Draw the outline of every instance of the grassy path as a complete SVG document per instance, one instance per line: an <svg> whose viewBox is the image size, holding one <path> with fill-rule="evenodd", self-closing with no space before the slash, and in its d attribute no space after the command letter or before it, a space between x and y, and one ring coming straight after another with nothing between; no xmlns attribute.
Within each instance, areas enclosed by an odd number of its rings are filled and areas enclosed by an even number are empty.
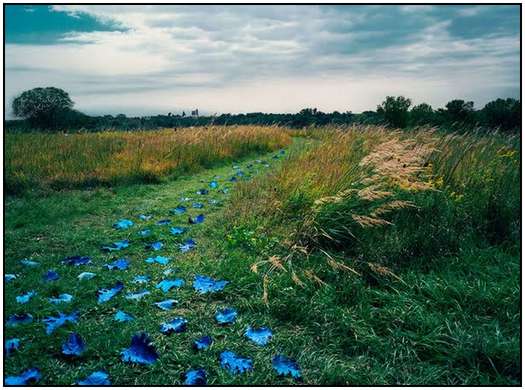
<svg viewBox="0 0 525 390"><path fill-rule="evenodd" d="M20 338L20 349L5 361L5 375L17 375L29 367L39 367L42 373L41 385L68 385L86 377L94 371L107 371L114 385L158 385L181 384L184 372L192 368L202 367L207 370L209 384L278 383L293 383L289 378L277 378L271 367L271 357L278 352L285 353L293 341L273 328L275 336L268 347L258 347L243 336L246 326L273 326L257 304L246 298L255 294L256 279L234 280L237 271L228 269L227 262L229 254L222 236L217 235L222 207L233 185L228 179L235 174L235 169L228 165L165 184L135 186L57 193L44 198L37 197L11 198L6 201L5 258L5 273L18 275L5 286L5 315L30 313L34 316L31 324L5 328L4 338ZM160 357L154 365L144 367L122 363L119 352L128 347L132 336L141 331L148 332ZM234 376L219 367L218 354L227 349L254 360L254 371ZM204 274L216 278L226 278L231 282L222 293L199 295L190 287L195 274ZM250 176L270 171L279 161L273 153L239 161L236 165ZM87 350L81 358L67 359L60 355L61 346L71 331L78 332L87 344ZM78 324L67 324L47 336L42 318L70 312L79 310ZM188 330L184 333L165 336L159 332L160 324L180 315L188 320ZM237 308L239 316L235 324L223 327L217 325L213 315L217 310L227 306ZM107 303L97 304L97 290L114 286L117 281L124 282L124 290ZM162 279L184 278L185 287L165 293L155 287ZM209 335L215 340L210 349L202 352L192 352L191 342L202 335ZM91 256L92 264L75 267L60 264L63 257L76 255ZM101 252L101 245L107 244L127 238L131 245L122 251L109 254ZM122 256L131 262L128 270L107 270L103 266ZM153 303L172 298L180 302L172 311L160 311ZM196 248L188 253L180 253L178 244L191 237L197 242ZM126 230L115 230L111 225L121 218L131 219L135 225ZM113 319L117 310L122 310L136 318L131 322L119 323ZM145 258L157 255L171 257L168 265L146 263ZM47 299L65 293L74 297L70 303L54 304ZM148 290L151 294L138 301L126 299L125 294ZM16 296L35 290L36 295L24 304L16 303ZM205 223L188 226L188 216L194 217L202 212L205 216ZM49 270L55 270L61 278L51 282L43 281L43 275ZM188 232L178 236L172 235L168 229L172 226L189 227ZM145 249L146 244L160 240L165 246L157 252ZM169 210L183 203L189 210L181 215L172 215ZM146 285L132 282L137 275L147 275L152 279ZM82 272L92 272L97 275L91 280L79 281L77 277ZM22 258L29 258L39 263L35 268L19 263ZM151 229L151 235L142 238L137 232L143 229ZM136 217L141 214L152 215L151 221L142 221ZM169 225L156 225L157 220L172 219ZM212 179L219 183L218 189L210 189L209 184ZM204 203L203 209L191 208L193 202ZM209 195L196 195L200 188L208 189ZM172 269L172 275L165 276L166 269ZM261 160L269 162L272 166L265 167ZM245 268L238 275L249 274Z"/></svg>

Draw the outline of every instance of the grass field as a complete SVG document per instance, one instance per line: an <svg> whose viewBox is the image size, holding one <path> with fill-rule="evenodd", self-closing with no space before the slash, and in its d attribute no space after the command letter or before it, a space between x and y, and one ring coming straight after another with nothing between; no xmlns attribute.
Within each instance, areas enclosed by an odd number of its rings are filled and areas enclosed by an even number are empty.
<svg viewBox="0 0 525 390"><path fill-rule="evenodd" d="M453 135L427 130L400 133L378 128L322 129L297 132L292 144L288 131L272 128L241 154L233 149L211 168L204 163L160 184L133 184L117 181L110 187L53 192L53 175L39 173L29 182L47 190L46 196L25 189L6 199L5 272L18 275L5 286L4 315L31 313L35 319L31 324L5 328L4 338L19 337L21 348L5 360L5 375L16 375L29 367L38 367L43 375L38 384L69 385L97 370L106 370L113 385L146 385L181 384L187 369L205 367L209 384L320 384L324 385L435 384L520 384L520 170L519 139L497 135ZM155 364L144 367L121 362L119 355L138 331L147 331L160 357ZM253 359L253 371L235 376L219 366L218 355L225 349ZM190 285L196 273L231 281L222 292L199 296ZM301 366L302 381L276 375L270 362L275 354L287 355ZM81 334L88 348L81 358L68 359L60 355L60 347L71 330ZM79 311L78 324L69 323L47 336L41 321L46 316ZM269 326L275 335L266 347L256 346L243 336L246 326ZM159 332L159 324L179 315L189 320L187 332L165 336ZM144 261L152 253L143 246L158 239L166 245L158 254L173 257L169 265L149 264ZM218 326L213 318L217 308L232 306L240 313L234 325ZM114 285L117 280L124 282L124 291L105 304L97 304L97 290ZM12 138L6 163L7 182L24 141ZM131 241L130 247L115 255L100 252L100 246L126 237ZM184 278L185 287L165 293L154 287L161 279ZM209 351L193 352L191 341L207 333L215 340ZM92 264L76 267L62 265L59 260L72 255L92 256ZM127 271L105 270L103 265L124 256L132 263ZM205 204L203 209L188 208L187 214L173 215L168 211L182 202L189 207L194 200ZM152 304L173 297L180 302L172 311L163 312ZM63 292L74 296L72 303L54 305L47 299ZM134 227L124 231L112 229L112 224L123 217L134 221ZM178 244L191 236L197 243L195 250L180 254ZM112 317L119 308L135 317L133 322L117 323ZM127 300L124 295L146 289L152 293L139 301ZM27 304L17 303L15 297L33 289L38 293ZM61 279L47 283L41 278L49 269L57 270ZM215 179L220 186L204 196L195 193ZM201 224L188 226L187 217L203 213L207 219ZM98 275L90 281L79 282L76 276L85 270ZM169 226L190 227L181 237L169 234ZM143 286L132 283L136 275L150 275L151 281ZM236 171L238 165L246 174L234 184L228 180ZM25 257L40 263L34 269L19 263ZM143 238L136 233L149 227L153 235ZM173 220L167 227L154 224L165 217ZM138 220L138 214L152 214L150 221ZM48 151L49 166L55 166L53 153ZM176 270L171 277L162 274L166 268ZM119 154L133 154L131 149L123 148ZM274 152L288 144L285 154Z"/></svg>

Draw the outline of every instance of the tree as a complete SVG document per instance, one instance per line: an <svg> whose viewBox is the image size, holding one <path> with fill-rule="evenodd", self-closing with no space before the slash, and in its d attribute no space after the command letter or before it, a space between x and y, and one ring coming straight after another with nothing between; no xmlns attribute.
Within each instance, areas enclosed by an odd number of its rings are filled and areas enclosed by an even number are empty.
<svg viewBox="0 0 525 390"><path fill-rule="evenodd" d="M412 125L418 126L430 124L434 124L434 111L430 105L426 103L422 103L416 106L411 109L410 116L410 121Z"/></svg>
<svg viewBox="0 0 525 390"><path fill-rule="evenodd" d="M473 118L472 117L474 112L474 103L471 101L464 102L466 101L460 99L456 99L451 101L446 104L446 111L445 111L447 118L450 122L466 122Z"/></svg>
<svg viewBox="0 0 525 390"><path fill-rule="evenodd" d="M43 128L56 128L61 115L72 109L74 104L67 93L61 89L53 87L48 87L44 88L35 88L24 92L13 100L13 111L16 116L28 119L32 126Z"/></svg>
<svg viewBox="0 0 525 390"><path fill-rule="evenodd" d="M409 117L408 110L411 104L411 100L402 96L395 97L391 96L387 96L381 105L377 107L377 113L382 115L387 124L392 127L402 128L407 126Z"/></svg>
<svg viewBox="0 0 525 390"><path fill-rule="evenodd" d="M520 101L511 98L503 99L499 98L499 99L487 103L481 111L484 121L488 126L496 128L497 127L506 130L519 128L521 124L521 105Z"/></svg>

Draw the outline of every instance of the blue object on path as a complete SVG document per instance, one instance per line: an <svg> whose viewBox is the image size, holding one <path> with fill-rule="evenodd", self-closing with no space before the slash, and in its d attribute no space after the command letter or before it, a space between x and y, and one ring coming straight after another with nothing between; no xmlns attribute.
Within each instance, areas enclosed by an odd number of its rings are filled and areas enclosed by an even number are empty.
<svg viewBox="0 0 525 390"><path fill-rule="evenodd" d="M22 373L18 376L9 376L4 379L5 385L10 386L22 386L35 383L42 377L38 368L30 368Z"/></svg>
<svg viewBox="0 0 525 390"><path fill-rule="evenodd" d="M183 286L184 284L184 280L182 279L175 279L173 280L163 280L156 285L156 287L160 289L165 293L166 293L172 288L178 288Z"/></svg>
<svg viewBox="0 0 525 390"><path fill-rule="evenodd" d="M148 263L151 264L156 262L162 265L167 265L170 260L170 258L168 257L160 256L156 256L154 257L150 257L145 260L147 264Z"/></svg>
<svg viewBox="0 0 525 390"><path fill-rule="evenodd" d="M120 310L114 315L114 319L119 322L128 322L134 320L134 317Z"/></svg>
<svg viewBox="0 0 525 390"><path fill-rule="evenodd" d="M168 311L172 309L177 303L177 301L172 299L169 299L164 301L158 302L155 303L156 306L165 311Z"/></svg>
<svg viewBox="0 0 525 390"><path fill-rule="evenodd" d="M150 292L147 290L143 290L143 291L135 293L129 293L126 295L126 299L132 300L136 300L138 301L145 297L145 296L150 295Z"/></svg>
<svg viewBox="0 0 525 390"><path fill-rule="evenodd" d="M34 291L30 291L26 293L16 297L16 302L20 304L24 304L28 302L32 297L36 295L36 292Z"/></svg>
<svg viewBox="0 0 525 390"><path fill-rule="evenodd" d="M82 281L87 280L89 280L96 276L96 274L95 273L87 272L81 272L83 273L79 274L77 278Z"/></svg>
<svg viewBox="0 0 525 390"><path fill-rule="evenodd" d="M225 280L216 280L204 275L196 275L193 282L193 287L198 293L202 294L210 292L215 292L223 290L229 282Z"/></svg>
<svg viewBox="0 0 525 390"><path fill-rule="evenodd" d="M102 250L106 252L119 251L128 247L129 247L130 243L128 240L120 240L108 245L102 246Z"/></svg>
<svg viewBox="0 0 525 390"><path fill-rule="evenodd" d="M196 241L190 238L191 239L188 239L181 244L179 244L179 248L182 253L185 253L195 248L196 244Z"/></svg>
<svg viewBox="0 0 525 390"><path fill-rule="evenodd" d="M69 294L66 293L58 295L59 296L55 298L49 298L49 302L54 304L67 303L71 302L71 301L73 298L73 296Z"/></svg>
<svg viewBox="0 0 525 390"><path fill-rule="evenodd" d="M182 214L187 210L185 206L180 205L171 210L172 213L175 214L179 215Z"/></svg>
<svg viewBox="0 0 525 390"><path fill-rule="evenodd" d="M158 241L150 244L146 245L146 249L150 249L156 251L157 251L163 248L163 243L159 241Z"/></svg>
<svg viewBox="0 0 525 390"><path fill-rule="evenodd" d="M186 230L185 228L181 227L171 227L170 229L170 233L174 235L178 235L183 234Z"/></svg>
<svg viewBox="0 0 525 390"><path fill-rule="evenodd" d="M14 327L19 325L23 325L31 323L33 320L33 318L31 314L25 313L27 314L16 314L9 316L8 321L7 319L6 325L10 327Z"/></svg>
<svg viewBox="0 0 525 390"><path fill-rule="evenodd" d="M153 346L150 339L146 333L142 333L133 336L132 338L130 347L126 349L121 352L121 357L122 361L131 363L135 363L145 365L149 365L154 363L158 359L158 355Z"/></svg>
<svg viewBox="0 0 525 390"><path fill-rule="evenodd" d="M87 256L70 256L68 257L67 257L62 260L62 264L73 266L87 265L91 263L91 258Z"/></svg>
<svg viewBox="0 0 525 390"><path fill-rule="evenodd" d="M172 333L181 333L185 331L186 331L188 321L186 319L179 317L177 317L170 321L165 323L162 323L160 327L160 332L166 335L168 335Z"/></svg>
<svg viewBox="0 0 525 390"><path fill-rule="evenodd" d="M98 290L97 294L98 296L98 303L104 303L108 301L116 295L122 290L124 286L122 282L118 281L115 285L114 287L107 289L102 289Z"/></svg>
<svg viewBox="0 0 525 390"><path fill-rule="evenodd" d="M108 378L110 378L108 374L102 371L95 371L83 380L78 381L77 384L81 386L107 386L111 385L111 383Z"/></svg>
<svg viewBox="0 0 525 390"><path fill-rule="evenodd" d="M130 220L126 219L122 219L113 224L113 227L118 230L125 230L129 228L135 224Z"/></svg>
<svg viewBox="0 0 525 390"><path fill-rule="evenodd" d="M77 323L78 315L76 311L68 315L63 313L59 312L57 317L48 316L42 320L46 325L46 334L50 335L58 328L62 326L67 322Z"/></svg>
<svg viewBox="0 0 525 390"><path fill-rule="evenodd" d="M59 276L57 272L53 270L48 270L48 271L45 275L44 273L43 279L48 282L53 281L55 281L59 279Z"/></svg>
<svg viewBox="0 0 525 390"><path fill-rule="evenodd" d="M199 368L200 369L190 370L185 373L184 385L203 386L207 384L206 373L205 369Z"/></svg>
<svg viewBox="0 0 525 390"><path fill-rule="evenodd" d="M18 349L20 345L20 339L16 338L13 338L5 340L4 347L5 353L8 358L13 352L18 351Z"/></svg>
<svg viewBox="0 0 525 390"><path fill-rule="evenodd" d="M202 214L200 214L193 218L190 216L188 219L188 223L191 224L199 224L204 222L205 218L206 217Z"/></svg>
<svg viewBox="0 0 525 390"><path fill-rule="evenodd" d="M237 355L233 352L229 351L223 351L220 355L220 363L221 367L226 369L232 374L241 374L253 368L253 364L252 359L244 357Z"/></svg>
<svg viewBox="0 0 525 390"><path fill-rule="evenodd" d="M103 266L109 270L125 270L129 267L129 263L127 259L123 258L120 258L109 264L106 264Z"/></svg>
<svg viewBox="0 0 525 390"><path fill-rule="evenodd" d="M245 336L252 341L258 345L263 346L267 345L273 335L271 330L267 327L255 328L248 327L246 331L245 332Z"/></svg>
<svg viewBox="0 0 525 390"><path fill-rule="evenodd" d="M74 332L70 333L66 342L62 346L62 353L67 356L79 356L86 350L85 344L81 337L77 333Z"/></svg>
<svg viewBox="0 0 525 390"><path fill-rule="evenodd" d="M204 350L210 347L212 343L212 339L210 336L206 335L194 341L192 345L195 350Z"/></svg>
<svg viewBox="0 0 525 390"><path fill-rule="evenodd" d="M218 323L223 325L227 324L231 324L235 322L237 316L237 312L235 309L231 308L225 308L225 309L217 311L215 315L215 318Z"/></svg>
<svg viewBox="0 0 525 390"><path fill-rule="evenodd" d="M300 369L297 363L293 360L283 355L275 355L272 360L272 366L276 371L278 375L284 376L289 375L296 379L300 379L301 375Z"/></svg>

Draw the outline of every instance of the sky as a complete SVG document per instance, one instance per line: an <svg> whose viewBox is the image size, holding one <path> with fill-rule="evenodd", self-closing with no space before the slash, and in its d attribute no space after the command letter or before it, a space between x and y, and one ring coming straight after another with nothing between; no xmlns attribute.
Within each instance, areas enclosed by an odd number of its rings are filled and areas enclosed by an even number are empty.
<svg viewBox="0 0 525 390"><path fill-rule="evenodd" d="M323 111L358 112L375 109L387 95L405 95L416 104L426 102L437 108L456 98L474 101L477 108L498 97L520 97L520 5L260 5L31 5L5 5L5 106L7 117L12 117L10 106L13 98L25 90L37 87L55 86L68 91L75 104L75 108L89 114L106 114L147 115L170 112L175 113L197 108L201 113L296 112L305 107L315 107Z"/></svg>

